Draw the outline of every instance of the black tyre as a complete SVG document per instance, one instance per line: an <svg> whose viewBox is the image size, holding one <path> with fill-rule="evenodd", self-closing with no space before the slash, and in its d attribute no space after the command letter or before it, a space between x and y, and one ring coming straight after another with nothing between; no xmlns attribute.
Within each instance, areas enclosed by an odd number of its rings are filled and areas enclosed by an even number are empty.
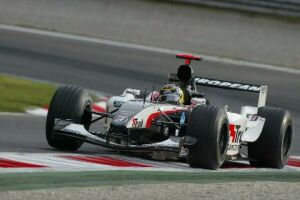
<svg viewBox="0 0 300 200"><path fill-rule="evenodd" d="M195 107L190 116L187 128L187 137L195 138L197 141L196 143L191 145L187 145L188 150L187 163L192 167L212 169L218 169L223 163L225 159L229 138L229 133L228 128L229 124L227 115L225 111L215 106L207 105L203 105Z"/></svg>
<svg viewBox="0 0 300 200"><path fill-rule="evenodd" d="M289 111L283 109L271 107L262 107L258 109L258 115L266 119L262 132L258 140L252 143L248 143L248 155L250 160L250 164L254 166L259 167L283 168L285 165L289 156L290 151L292 142L293 130L293 121L289 112Z"/></svg>
<svg viewBox="0 0 300 200"><path fill-rule="evenodd" d="M55 148L62 150L72 150L70 151L76 150L82 145L82 141L62 136L58 136L53 134L54 125L54 121L56 118L63 119L71 119L74 123L83 124L88 130L92 116L92 114L87 111L91 111L92 107L92 100L88 93L85 89L73 86L63 86L58 88L53 97L50 104L48 113L46 121L46 137L49 145Z"/></svg>

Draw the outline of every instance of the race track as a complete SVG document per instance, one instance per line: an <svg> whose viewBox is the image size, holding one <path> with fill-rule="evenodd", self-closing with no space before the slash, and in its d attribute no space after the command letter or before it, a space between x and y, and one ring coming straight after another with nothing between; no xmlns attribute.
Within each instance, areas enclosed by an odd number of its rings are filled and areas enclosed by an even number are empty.
<svg viewBox="0 0 300 200"><path fill-rule="evenodd" d="M113 45L79 41L19 32L3 30L0 29L0 72L23 76L66 84L78 85L110 94L120 94L126 87L150 90L154 84L156 88L167 82L168 72L175 72L178 65L183 62L175 59L175 55L159 53L154 51L140 50ZM259 84L269 86L268 105L282 107L290 110L294 118L294 141L292 149L292 155L300 155L300 93L300 75L246 67L202 60L204 61L194 64L195 74L214 78ZM47 146L44 136L44 119L30 116L2 116L0 118L1 133L0 138L0 152L14 151L37 152L54 152L51 148ZM228 104L235 111L239 112L240 106L245 104L252 105L257 103L256 96L251 94L215 89L199 88L199 90L205 92L212 104L217 104L221 106ZM80 151L96 152L105 149L89 145L85 145Z"/></svg>

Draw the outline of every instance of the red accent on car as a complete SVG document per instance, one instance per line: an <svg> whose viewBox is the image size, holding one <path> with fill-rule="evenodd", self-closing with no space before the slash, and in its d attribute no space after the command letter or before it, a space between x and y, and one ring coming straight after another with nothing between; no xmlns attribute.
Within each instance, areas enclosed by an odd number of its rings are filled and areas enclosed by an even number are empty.
<svg viewBox="0 0 300 200"><path fill-rule="evenodd" d="M185 63L186 65L190 65L191 64L191 60L195 60L199 61L203 59L202 58L198 56L196 56L189 54L177 54L176 57L179 58L185 59Z"/></svg>
<svg viewBox="0 0 300 200"><path fill-rule="evenodd" d="M34 164L22 162L6 159L4 159L0 158L0 168L41 168L46 167L46 166Z"/></svg>
<svg viewBox="0 0 300 200"><path fill-rule="evenodd" d="M157 118L161 115L163 114L160 112L156 112L151 114L150 114L146 122L146 123L145 127L148 128L152 127L151 126L152 121ZM174 109L174 110L163 111L163 113L168 114L172 114L183 110Z"/></svg>
<svg viewBox="0 0 300 200"><path fill-rule="evenodd" d="M146 123L145 127L148 128L152 127L151 126L152 121L156 118L157 118L162 114L160 112L156 112L151 114L150 114L146 122Z"/></svg>
<svg viewBox="0 0 300 200"><path fill-rule="evenodd" d="M133 162L129 161L122 160L108 157L102 157L96 156L98 157L86 156L62 156L65 158L80 161L97 164L114 166L119 167L153 167L153 166L142 163Z"/></svg>
<svg viewBox="0 0 300 200"><path fill-rule="evenodd" d="M234 124L230 124L229 127L230 137L232 137L232 142L234 142L236 137L235 125Z"/></svg>

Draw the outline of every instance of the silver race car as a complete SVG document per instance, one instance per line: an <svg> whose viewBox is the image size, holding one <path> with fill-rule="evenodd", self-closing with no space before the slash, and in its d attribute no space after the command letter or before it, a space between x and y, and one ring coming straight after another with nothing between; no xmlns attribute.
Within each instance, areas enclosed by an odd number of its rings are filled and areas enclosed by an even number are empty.
<svg viewBox="0 0 300 200"><path fill-rule="evenodd" d="M162 87L160 91L153 91L147 95L136 89L126 89L122 95L111 97L107 103L107 112L95 112L92 108L92 100L88 92L82 88L71 86L60 87L55 93L50 103L46 126L46 135L49 146L63 150L77 150L85 142L119 150L119 151L140 153L144 155L150 156L154 159L180 159L184 158L191 167L214 169L218 169L226 160L245 159L249 160L251 165L260 167L283 168L289 156L292 141L293 129L293 121L289 111L279 108L265 106L267 93L267 86L263 86L234 82L194 76L191 64L191 60L201 60L200 57L184 54L178 54L177 58L185 59L185 64L180 65L176 74L169 73L169 83ZM197 91L197 85L249 92L258 94L258 107L243 106L240 113L232 113L227 107L221 108L210 104L204 95ZM101 130L91 131L90 125L100 120L104 122ZM241 151L243 145L247 151Z"/></svg>

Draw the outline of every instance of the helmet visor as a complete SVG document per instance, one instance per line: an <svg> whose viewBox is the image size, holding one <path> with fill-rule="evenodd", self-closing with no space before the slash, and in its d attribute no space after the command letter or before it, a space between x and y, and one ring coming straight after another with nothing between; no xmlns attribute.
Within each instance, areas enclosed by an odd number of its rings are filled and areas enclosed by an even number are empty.
<svg viewBox="0 0 300 200"><path fill-rule="evenodd" d="M159 101L161 102L173 104L180 104L180 98L179 94L175 93L177 94L170 94L162 95L159 97Z"/></svg>

